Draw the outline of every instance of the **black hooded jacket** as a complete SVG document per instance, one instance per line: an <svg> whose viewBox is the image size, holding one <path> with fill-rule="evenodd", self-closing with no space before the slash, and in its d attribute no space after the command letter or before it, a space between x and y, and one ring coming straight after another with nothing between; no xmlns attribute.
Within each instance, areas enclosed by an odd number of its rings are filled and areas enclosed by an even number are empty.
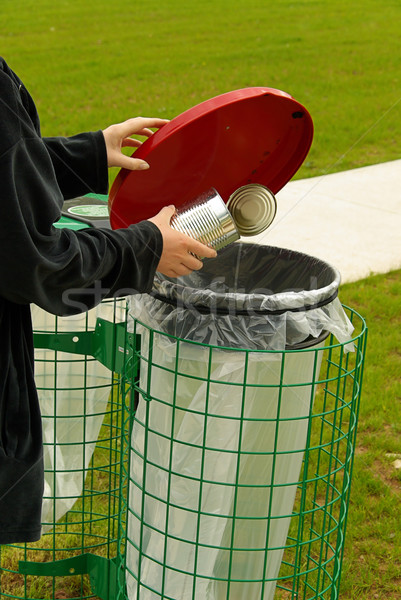
<svg viewBox="0 0 401 600"><path fill-rule="evenodd" d="M162 237L157 227L148 221L115 231L91 228L76 232L53 227L60 217L63 200L92 192L105 194L108 187L107 155L102 131L82 134L69 138L42 138L36 108L26 88L1 57L0 60L0 543L29 542L39 539L43 488L42 441L40 413L34 379L33 343L30 307L31 302L52 314L67 315L91 308L104 297L119 295L121 291L145 292L150 290L162 249Z"/></svg>

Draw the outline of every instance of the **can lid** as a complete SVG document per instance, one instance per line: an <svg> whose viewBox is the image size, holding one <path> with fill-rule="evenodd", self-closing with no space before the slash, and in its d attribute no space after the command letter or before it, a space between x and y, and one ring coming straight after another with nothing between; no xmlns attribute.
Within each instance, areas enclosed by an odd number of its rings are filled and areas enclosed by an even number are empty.
<svg viewBox="0 0 401 600"><path fill-rule="evenodd" d="M267 229L274 219L277 211L277 205L275 196L268 188L260 184L248 184L237 189L230 197L227 203L227 207L231 214L236 224L240 235L247 236L251 236L256 235Z"/></svg>

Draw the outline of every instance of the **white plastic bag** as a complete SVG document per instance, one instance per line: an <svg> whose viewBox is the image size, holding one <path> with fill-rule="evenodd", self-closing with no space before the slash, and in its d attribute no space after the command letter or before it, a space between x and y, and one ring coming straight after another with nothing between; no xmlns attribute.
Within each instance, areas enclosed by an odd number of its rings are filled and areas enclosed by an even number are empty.
<svg viewBox="0 0 401 600"><path fill-rule="evenodd" d="M42 512L43 531L49 530L64 514L70 510L82 493L88 467L94 451L104 417L113 383L111 371L91 356L39 348L35 350L35 380L38 391L42 420L44 453L45 485ZM111 302L104 302L87 313L66 317L57 317L35 306L32 307L32 318L34 331L38 333L57 333L94 331L98 317L114 322L125 318L125 306Z"/></svg>
<svg viewBox="0 0 401 600"><path fill-rule="evenodd" d="M173 341L156 333L152 337L152 367L150 371L145 359L141 365L141 389L150 391L151 401L140 399L132 433L131 476L127 546L127 583L130 600L152 600L164 596L178 600L219 600L227 597L227 580L245 580L246 583L231 581L230 592L238 600L256 600L261 597L261 579L272 580L264 585L265 600L273 597L287 535L307 438L308 422L315 390L311 382L318 378L322 351L290 353L248 353L215 349ZM145 328L142 332L142 356L147 357L149 350L149 332ZM138 578L142 587L138 596Z"/></svg>

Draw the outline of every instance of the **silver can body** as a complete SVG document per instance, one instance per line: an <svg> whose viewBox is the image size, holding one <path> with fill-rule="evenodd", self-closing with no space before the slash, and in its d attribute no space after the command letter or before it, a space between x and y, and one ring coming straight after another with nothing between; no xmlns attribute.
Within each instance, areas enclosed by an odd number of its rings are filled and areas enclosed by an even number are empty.
<svg viewBox="0 0 401 600"><path fill-rule="evenodd" d="M170 224L172 228L185 234L216 250L218 250L239 239L240 235L237 228L234 220L222 198L214 188L212 188L191 202L181 207L176 212L171 219Z"/></svg>

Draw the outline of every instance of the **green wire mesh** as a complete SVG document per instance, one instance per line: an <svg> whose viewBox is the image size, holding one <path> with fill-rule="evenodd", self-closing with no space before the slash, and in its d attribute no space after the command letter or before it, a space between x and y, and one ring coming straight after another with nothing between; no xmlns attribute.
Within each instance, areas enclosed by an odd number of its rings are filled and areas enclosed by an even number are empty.
<svg viewBox="0 0 401 600"><path fill-rule="evenodd" d="M133 325L135 335L141 335L141 343L130 359L139 363L139 375L125 380L122 477L124 490L120 523L119 562L126 577L118 583L117 598L133 600L207 600L338 599L367 333L363 319L351 309L345 309L355 328L352 341L342 345L329 338L324 345L293 351L247 351L196 344L155 331L136 321Z"/></svg>
<svg viewBox="0 0 401 600"><path fill-rule="evenodd" d="M58 318L36 309L32 312L35 331L35 372L43 420L45 483L42 521L43 531L41 540L35 543L3 546L0 551L0 598L26 599L61 598L82 599L95 598L97 570L103 578L105 570L109 573L100 586L101 595L108 598L111 573L109 561L117 555L117 537L120 503L121 427L122 420L119 366L125 358L126 302L120 299L103 302L100 307L86 314L67 318Z"/></svg>

